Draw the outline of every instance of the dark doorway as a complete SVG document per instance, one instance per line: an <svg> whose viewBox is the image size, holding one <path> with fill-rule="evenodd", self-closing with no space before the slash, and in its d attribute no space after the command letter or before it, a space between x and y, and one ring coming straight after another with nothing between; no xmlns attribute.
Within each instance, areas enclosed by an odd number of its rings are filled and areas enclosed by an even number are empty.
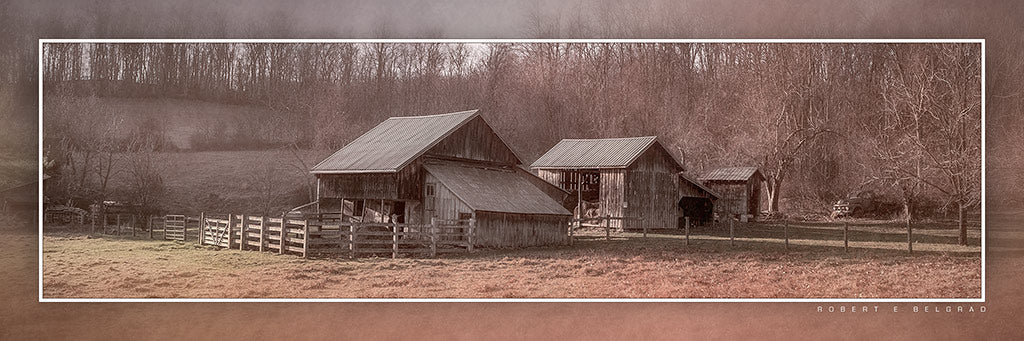
<svg viewBox="0 0 1024 341"><path fill-rule="evenodd" d="M703 197L683 197L679 200L678 205L682 210L683 214L678 223L680 228L684 227L685 222L683 217L690 217L691 226L702 226L712 221L713 217L713 204L711 199Z"/></svg>

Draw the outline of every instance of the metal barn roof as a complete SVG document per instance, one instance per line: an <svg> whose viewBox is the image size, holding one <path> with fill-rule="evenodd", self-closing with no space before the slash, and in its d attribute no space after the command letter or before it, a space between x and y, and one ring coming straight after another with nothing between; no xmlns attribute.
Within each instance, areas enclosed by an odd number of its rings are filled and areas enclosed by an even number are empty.
<svg viewBox="0 0 1024 341"><path fill-rule="evenodd" d="M310 173L319 174L358 173L379 173L396 172L474 118L478 116L477 110L471 110L446 114L423 116L391 117L357 138L313 167Z"/></svg>
<svg viewBox="0 0 1024 341"><path fill-rule="evenodd" d="M757 167L728 167L726 168L721 168L713 170L699 177L698 180L703 181L746 181L759 172Z"/></svg>
<svg viewBox="0 0 1024 341"><path fill-rule="evenodd" d="M533 163L530 168L555 169L596 168L627 168L657 141L655 136L641 137L594 139L563 139Z"/></svg>
<svg viewBox="0 0 1024 341"><path fill-rule="evenodd" d="M533 184L525 177L530 175L514 169L499 169L449 163L434 164L426 163L423 168L435 177L461 200L474 210L482 211L527 214L564 215L571 215L571 213Z"/></svg>

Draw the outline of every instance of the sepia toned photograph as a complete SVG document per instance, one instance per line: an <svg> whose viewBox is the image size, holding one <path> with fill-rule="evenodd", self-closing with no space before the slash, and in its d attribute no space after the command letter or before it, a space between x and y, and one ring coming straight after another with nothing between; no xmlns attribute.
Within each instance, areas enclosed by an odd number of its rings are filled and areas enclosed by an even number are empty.
<svg viewBox="0 0 1024 341"><path fill-rule="evenodd" d="M300 339L415 340L834 340L1023 340L1024 291L1024 3L1003 0L629 0L77 0L0 0L0 316L0 340Z"/></svg>
<svg viewBox="0 0 1024 341"><path fill-rule="evenodd" d="M570 40L255 41L239 40L44 40L39 42L41 179L13 189L5 205L40 222L40 299L240 299L432 299L532 300L537 299L701 299L814 300L914 299L981 302L984 297L984 152L983 40L796 41Z"/></svg>

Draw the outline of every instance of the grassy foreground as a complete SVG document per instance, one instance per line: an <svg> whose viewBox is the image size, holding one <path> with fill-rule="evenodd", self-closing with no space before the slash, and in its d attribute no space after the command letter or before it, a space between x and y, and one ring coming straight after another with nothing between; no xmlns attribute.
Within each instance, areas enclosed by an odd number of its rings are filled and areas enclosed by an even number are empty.
<svg viewBox="0 0 1024 341"><path fill-rule="evenodd" d="M260 298L348 297L365 298L861 298L972 298L981 296L981 270L980 247L948 245L944 237L953 230L923 228L913 257L905 253L905 242L889 241L885 226L861 226L846 253L841 240L814 237L830 227L793 226L790 251L786 251L782 240L760 236L737 237L734 247L719 231L704 231L692 236L688 247L679 233L650 233L646 239L637 233L613 233L611 242L604 239L604 231L585 231L573 245L512 250L486 250L464 256L434 259L310 259L250 251L224 250L187 243L58 232L43 235L43 295L48 298L143 297ZM736 233L753 234L753 228ZM774 232L768 225L758 227Z"/></svg>

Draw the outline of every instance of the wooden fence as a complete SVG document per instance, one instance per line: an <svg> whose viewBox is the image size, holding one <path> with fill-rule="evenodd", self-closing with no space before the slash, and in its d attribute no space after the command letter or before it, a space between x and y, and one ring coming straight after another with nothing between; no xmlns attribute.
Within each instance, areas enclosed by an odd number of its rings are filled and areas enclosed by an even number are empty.
<svg viewBox="0 0 1024 341"><path fill-rule="evenodd" d="M415 224L341 221L340 217L323 214L312 214L300 217L270 217L247 215L228 215L222 218L202 217L202 221L199 242L203 245L296 255L326 257L346 256L353 258L364 256L428 256L435 257L439 254L467 252L473 251L473 238L476 224L474 220L462 221L435 220L430 224Z"/></svg>
<svg viewBox="0 0 1024 341"><path fill-rule="evenodd" d="M200 228L200 218L189 217L182 215L168 215L163 217L163 239L168 240L172 240L183 241L192 240L192 236L198 236Z"/></svg>
<svg viewBox="0 0 1024 341"><path fill-rule="evenodd" d="M623 217L601 216L598 217L584 217L571 219L570 222L568 234L569 245L573 244L574 237L576 230L586 227L597 228L604 228L606 240L610 240L612 228L611 221L616 220L623 221L631 219L639 219L632 217ZM646 237L648 232L647 226L645 223L643 230L643 236ZM617 227L613 229L621 230L622 227ZM623 224L618 225L622 226Z"/></svg>

